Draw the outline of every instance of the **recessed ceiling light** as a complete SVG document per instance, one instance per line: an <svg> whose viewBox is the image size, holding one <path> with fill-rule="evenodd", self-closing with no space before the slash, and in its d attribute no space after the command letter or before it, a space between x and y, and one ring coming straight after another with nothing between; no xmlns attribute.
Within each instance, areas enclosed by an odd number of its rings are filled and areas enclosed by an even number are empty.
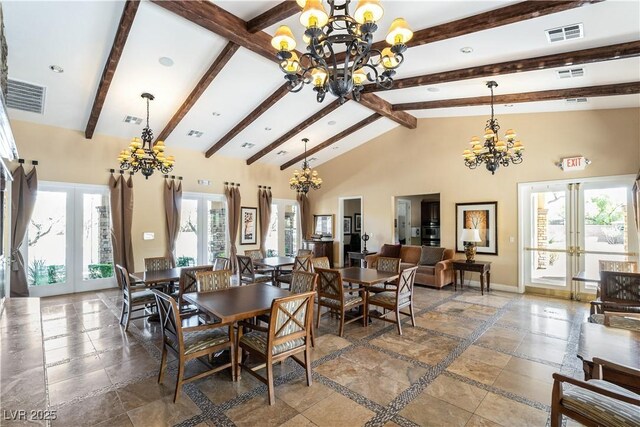
<svg viewBox="0 0 640 427"><path fill-rule="evenodd" d="M249 149L255 146L255 144L246 142L241 145L242 148L246 148Z"/></svg>
<svg viewBox="0 0 640 427"><path fill-rule="evenodd" d="M212 115L216 117L221 116L221 113L215 112L216 111L212 112Z"/></svg>
<svg viewBox="0 0 640 427"><path fill-rule="evenodd" d="M426 91L433 92L439 92L440 90L439 88L435 87L430 87L426 89L428 90Z"/></svg>
<svg viewBox="0 0 640 427"><path fill-rule="evenodd" d="M468 54L473 52L473 48L468 46L464 47L463 47L459 50L463 53Z"/></svg>
<svg viewBox="0 0 640 427"><path fill-rule="evenodd" d="M158 61L159 61L160 64L167 67L171 67L174 63L174 62L171 58L167 57L160 57Z"/></svg>
<svg viewBox="0 0 640 427"><path fill-rule="evenodd" d="M270 127L265 127L265 129L264 127L265 131L270 131L273 129Z"/></svg>
<svg viewBox="0 0 640 427"><path fill-rule="evenodd" d="M50 65L49 68L52 71L56 73L63 73L64 71L64 70L61 66L55 65Z"/></svg>
<svg viewBox="0 0 640 427"><path fill-rule="evenodd" d="M327 123L327 124L331 126L335 125L336 123L336 121L334 120L332 120Z"/></svg>
<svg viewBox="0 0 640 427"><path fill-rule="evenodd" d="M504 107L511 108L515 105L513 104L504 104Z"/></svg>
<svg viewBox="0 0 640 427"><path fill-rule="evenodd" d="M334 150L336 150L340 148L339 146L335 146L331 148Z"/></svg>
<svg viewBox="0 0 640 427"><path fill-rule="evenodd" d="M287 151L283 150L281 150L277 152L276 155L281 156L287 154Z"/></svg>

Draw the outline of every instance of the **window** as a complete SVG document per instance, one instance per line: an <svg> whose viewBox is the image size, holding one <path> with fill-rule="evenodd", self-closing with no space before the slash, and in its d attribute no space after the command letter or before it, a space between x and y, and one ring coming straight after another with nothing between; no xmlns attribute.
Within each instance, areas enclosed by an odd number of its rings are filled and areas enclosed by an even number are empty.
<svg viewBox="0 0 640 427"><path fill-rule="evenodd" d="M39 188L32 217L27 230L27 238L22 248L27 270L27 280L32 296L43 296L92 290L115 286L111 237L111 225L108 190L107 186L94 186L41 182Z"/></svg>
<svg viewBox="0 0 640 427"><path fill-rule="evenodd" d="M267 256L295 256L300 245L299 220L299 211L297 202L290 200L273 200L269 229L266 241L266 246Z"/></svg>
<svg viewBox="0 0 640 427"><path fill-rule="evenodd" d="M220 195L184 193L182 203L180 229L176 244L176 257L178 266L185 266L211 263L215 257L221 256L226 257L228 253L228 236L226 203L224 197Z"/></svg>

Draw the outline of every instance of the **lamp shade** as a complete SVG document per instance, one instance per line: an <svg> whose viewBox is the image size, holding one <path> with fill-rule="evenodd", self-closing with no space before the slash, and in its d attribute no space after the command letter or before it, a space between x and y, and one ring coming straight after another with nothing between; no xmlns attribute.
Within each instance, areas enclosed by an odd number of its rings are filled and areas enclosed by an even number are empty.
<svg viewBox="0 0 640 427"><path fill-rule="evenodd" d="M462 231L460 240L464 242L479 242L481 241L479 231L478 229L466 229L466 228L462 230Z"/></svg>

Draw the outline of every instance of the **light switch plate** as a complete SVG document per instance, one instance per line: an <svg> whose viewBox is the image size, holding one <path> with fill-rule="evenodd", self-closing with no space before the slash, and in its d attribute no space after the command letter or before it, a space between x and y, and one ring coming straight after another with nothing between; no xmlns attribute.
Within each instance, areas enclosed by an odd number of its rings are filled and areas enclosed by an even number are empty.
<svg viewBox="0 0 640 427"><path fill-rule="evenodd" d="M144 232L143 235L143 240L154 240L154 236L155 237L153 232Z"/></svg>

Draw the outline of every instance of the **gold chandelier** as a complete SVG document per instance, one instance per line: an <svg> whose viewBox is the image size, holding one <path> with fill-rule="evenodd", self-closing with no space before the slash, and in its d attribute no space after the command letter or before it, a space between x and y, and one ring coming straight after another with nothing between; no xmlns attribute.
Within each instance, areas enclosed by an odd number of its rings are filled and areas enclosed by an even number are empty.
<svg viewBox="0 0 640 427"><path fill-rule="evenodd" d="M414 35L404 18L398 18L394 20L385 39L389 46L380 51L372 48L373 34L378 28L376 22L383 17L383 8L378 0L360 0L352 16L349 12L350 0L326 0L330 8L329 14L325 10L321 0L296 0L303 9L300 18L301 24L306 28L303 39L306 44L306 52L299 57L295 51L296 41L289 27L283 25L278 28L271 42L272 46L278 51L276 56L284 73L290 92L298 92L307 84L312 84L317 95L317 101L322 102L327 91L338 97L340 104L344 103L349 95L356 101L360 101L360 94L367 81L386 89L391 88L396 70L404 60L403 53L407 48L406 44Z"/></svg>
<svg viewBox="0 0 640 427"><path fill-rule="evenodd" d="M483 144L478 136L473 136L470 141L471 149L464 150L463 155L465 165L471 169L474 169L484 163L486 167L493 175L500 165L506 167L512 164L520 164L523 160L522 154L524 147L520 141L515 140L516 134L513 129L508 129L505 134L506 141L499 138L498 132L500 128L497 119L494 118L494 98L493 89L499 85L494 81L488 81L487 86L491 91L491 117L486 124Z"/></svg>
<svg viewBox="0 0 640 427"><path fill-rule="evenodd" d="M314 170L312 171L309 165L306 155L308 138L304 138L301 140L305 143L304 160L302 164L302 171L294 170L293 176L289 179L290 188L298 192L306 194L311 189L320 189L323 181L318 175L318 171Z"/></svg>
<svg viewBox="0 0 640 427"><path fill-rule="evenodd" d="M147 109L146 118L146 125L141 134L141 138L134 137L127 149L122 150L118 158L121 170L130 170L134 173L140 171L146 179L153 174L154 170L157 170L164 174L171 172L175 161L173 156L165 156L165 146L164 141L158 141L152 145L153 137L153 133L149 126L149 102L155 99L151 93L144 93L140 96L146 100L146 105Z"/></svg>

